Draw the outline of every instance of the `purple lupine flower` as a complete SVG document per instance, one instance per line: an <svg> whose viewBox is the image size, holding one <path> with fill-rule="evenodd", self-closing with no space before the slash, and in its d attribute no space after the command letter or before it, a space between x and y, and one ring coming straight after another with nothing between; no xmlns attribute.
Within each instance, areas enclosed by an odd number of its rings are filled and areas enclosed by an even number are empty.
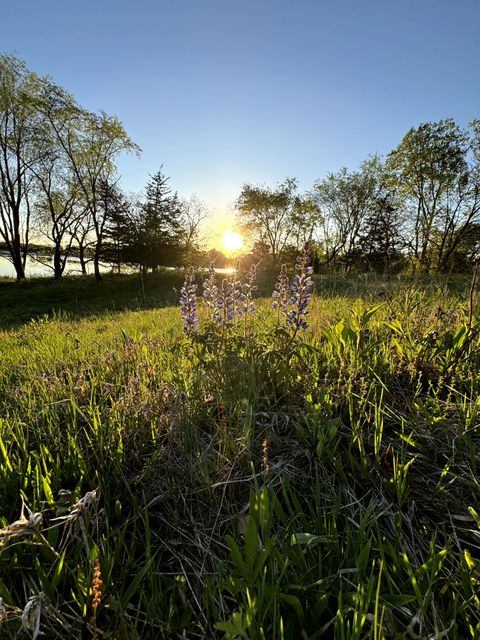
<svg viewBox="0 0 480 640"><path fill-rule="evenodd" d="M235 291L234 282L229 278L225 278L222 283L223 305L223 321L224 325L232 323L235 318Z"/></svg>
<svg viewBox="0 0 480 640"><path fill-rule="evenodd" d="M286 317L289 301L291 296L289 279L286 270L285 264L282 265L272 296L273 300L272 304L272 308L278 311L278 319L281 315Z"/></svg>
<svg viewBox="0 0 480 640"><path fill-rule="evenodd" d="M232 290L234 313L234 317L241 317L243 314L243 304L244 300L242 290L242 284L238 277L240 269L240 264L238 261L235 276L236 279L232 279L231 283L232 285Z"/></svg>
<svg viewBox="0 0 480 640"><path fill-rule="evenodd" d="M306 244L301 254L297 257L296 264L296 273L293 277L290 286L290 298L287 305L291 307L287 314L287 325L294 329L295 334L300 329L305 329L308 325L306 318L308 317L309 313L307 309L309 303L312 297L313 287L313 278L312 280L313 269L310 265L310 255L308 245Z"/></svg>
<svg viewBox="0 0 480 640"><path fill-rule="evenodd" d="M218 305L218 301L219 291L216 282L214 267L212 262L209 269L209 274L208 278L204 281L203 286L203 297L206 307L211 311L214 317Z"/></svg>
<svg viewBox="0 0 480 640"><path fill-rule="evenodd" d="M181 315L184 326L183 331L187 334L193 333L198 329L199 323L197 311L197 298L196 294L197 286L194 282L194 271L193 267L190 267L187 272L185 280L180 292L180 303Z"/></svg>
<svg viewBox="0 0 480 640"><path fill-rule="evenodd" d="M256 265L252 265L248 271L245 276L245 281L241 287L241 292L242 310L244 314L249 314L254 315L256 312L256 307L254 301L252 300L253 292L258 288L255 284L256 274Z"/></svg>
<svg viewBox="0 0 480 640"><path fill-rule="evenodd" d="M224 325L225 326L232 323L235 317L235 296L234 285L231 279L226 278L222 282L222 286L218 289L213 312L213 320Z"/></svg>

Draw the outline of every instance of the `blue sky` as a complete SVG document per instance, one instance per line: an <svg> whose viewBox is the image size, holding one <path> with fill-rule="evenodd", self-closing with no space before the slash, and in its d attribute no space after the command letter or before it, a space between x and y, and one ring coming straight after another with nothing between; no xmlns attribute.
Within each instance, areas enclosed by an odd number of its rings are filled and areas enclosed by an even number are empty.
<svg viewBox="0 0 480 640"><path fill-rule="evenodd" d="M0 53L16 53L38 74L47 74L72 93L84 107L117 115L143 151L140 159L124 158L119 162L123 187L128 191L139 190L162 163L173 187L186 196L195 192L220 215L228 213L244 182L274 184L289 175L299 178L301 189L309 189L315 180L343 166L353 168L371 153L385 154L397 145L410 126L450 116L462 125L480 114L480 37L480 0L136 0L43 0L1 3Z"/></svg>

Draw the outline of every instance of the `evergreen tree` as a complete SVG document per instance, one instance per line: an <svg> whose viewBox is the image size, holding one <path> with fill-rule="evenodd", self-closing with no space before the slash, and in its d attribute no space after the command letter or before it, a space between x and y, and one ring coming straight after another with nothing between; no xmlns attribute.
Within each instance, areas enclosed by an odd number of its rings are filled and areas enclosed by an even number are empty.
<svg viewBox="0 0 480 640"><path fill-rule="evenodd" d="M160 265L168 266L177 263L181 257L183 238L182 215L182 205L177 193L172 191L168 184L169 178L160 170L152 176L146 186L146 199L142 207L142 218L139 224L139 240L142 247L142 264L156 272Z"/></svg>
<svg viewBox="0 0 480 640"><path fill-rule="evenodd" d="M99 188L99 205L103 212L106 222L104 241L102 245L102 259L116 265L119 272L121 264L138 262L138 247L137 230L131 212L130 204L116 185L103 181Z"/></svg>

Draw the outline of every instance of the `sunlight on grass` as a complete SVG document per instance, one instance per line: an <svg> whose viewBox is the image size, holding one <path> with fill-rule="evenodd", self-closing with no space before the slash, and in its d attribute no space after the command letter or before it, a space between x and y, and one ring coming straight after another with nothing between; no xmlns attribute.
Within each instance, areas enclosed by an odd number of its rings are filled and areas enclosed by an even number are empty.
<svg viewBox="0 0 480 640"><path fill-rule="evenodd" d="M480 632L478 540L480 536L479 491L475 477L479 463L479 414L480 323L476 312L468 330L468 304L454 292L433 285L426 289L398 285L394 293L372 292L356 298L335 293L329 298L309 295L307 265L297 264L296 296L287 297L280 283L275 298L254 299L254 273L205 276L205 286L181 291L183 321L197 311L199 321L182 326L178 308L109 312L101 317L72 320L60 315L40 319L3 333L0 345L0 588L2 637L14 638L20 625L52 637L60 627L63 637L179 637L276 639L305 637L366 638L429 637L476 638ZM237 283L236 312L230 314L230 283Z"/></svg>

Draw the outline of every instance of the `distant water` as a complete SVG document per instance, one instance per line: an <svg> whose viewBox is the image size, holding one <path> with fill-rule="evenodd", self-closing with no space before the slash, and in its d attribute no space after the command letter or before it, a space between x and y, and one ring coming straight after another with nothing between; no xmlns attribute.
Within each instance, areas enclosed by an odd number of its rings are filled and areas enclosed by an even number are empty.
<svg viewBox="0 0 480 640"><path fill-rule="evenodd" d="M26 277L53 277L53 257L49 256L37 256L39 257L28 256L26 266ZM4 256L0 256L0 277L5 277L16 278L16 273L12 263ZM67 259L67 264L65 268L64 275L78 275L82 274L79 258L72 257ZM112 265L101 265L100 270L105 273L112 271ZM88 274L93 274L93 262L88 262L86 266Z"/></svg>
<svg viewBox="0 0 480 640"><path fill-rule="evenodd" d="M39 257L28 256L26 266L26 277L53 277L53 257L49 256L37 256ZM0 255L0 277L16 278L16 273L12 263L3 255ZM67 258L67 264L63 275L81 275L81 268L79 259L75 257ZM112 264L100 264L100 269L102 273L109 273L117 269ZM230 274L234 272L234 268L218 268L214 270L219 274ZM86 266L88 274L94 274L93 262L88 262ZM128 268L122 268L122 272L130 272L133 270ZM165 267L168 269L173 269L173 267Z"/></svg>

